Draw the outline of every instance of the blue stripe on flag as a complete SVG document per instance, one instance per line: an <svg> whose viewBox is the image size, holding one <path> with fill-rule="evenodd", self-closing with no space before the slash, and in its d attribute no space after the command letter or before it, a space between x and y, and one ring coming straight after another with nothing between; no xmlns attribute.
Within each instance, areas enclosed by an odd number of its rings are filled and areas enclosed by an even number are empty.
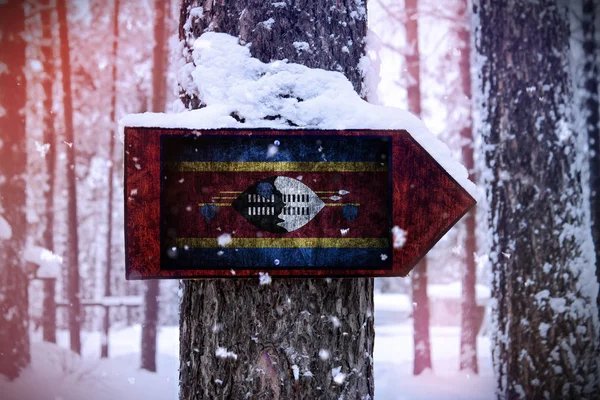
<svg viewBox="0 0 600 400"><path fill-rule="evenodd" d="M234 135L171 136L163 135L162 140L162 152L165 162L191 161L225 162L275 162L286 161L319 162L327 161L334 162L388 162L389 142L389 137L353 137L301 136L296 137L286 136L279 137L275 136L268 137L257 135L248 136L244 135L232 136Z"/></svg>
<svg viewBox="0 0 600 400"><path fill-rule="evenodd" d="M343 269L360 267L366 269L390 269L392 259L388 249L374 248L256 248L242 248L238 249L224 248L191 248L187 250L177 249L175 258L164 255L161 263L162 269L247 269L319 267L324 268L338 268ZM385 260L382 260L382 254L386 255Z"/></svg>

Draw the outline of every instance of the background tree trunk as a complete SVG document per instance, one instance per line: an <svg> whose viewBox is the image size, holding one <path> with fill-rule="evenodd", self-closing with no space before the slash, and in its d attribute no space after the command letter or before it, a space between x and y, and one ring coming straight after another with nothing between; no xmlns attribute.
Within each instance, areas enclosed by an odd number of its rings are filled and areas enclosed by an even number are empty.
<svg viewBox="0 0 600 400"><path fill-rule="evenodd" d="M80 337L81 323L80 280L78 257L79 253L78 236L76 181L76 149L73 124L73 109L71 85L71 69L68 26L66 4L66 0L57 0L57 7L60 43L60 53L62 73L64 118L65 130L65 141L68 148L66 153L67 159L67 194L68 198L67 225L68 236L67 243L67 264L68 274L67 291L70 308L68 313L71 351L81 354L81 341Z"/></svg>
<svg viewBox="0 0 600 400"><path fill-rule="evenodd" d="M413 362L413 374L418 375L427 369L432 369L430 335L430 310L427 289L428 278L427 273L427 258L423 258L412 272L411 277L413 312L413 351L414 355Z"/></svg>
<svg viewBox="0 0 600 400"><path fill-rule="evenodd" d="M166 18L170 13L169 0L155 0L154 21L154 41L153 60L152 83L153 92L152 101L152 112L160 112L164 111L166 100L166 75L168 55L167 49ZM141 354L141 368L154 372L156 371L156 346L159 305L158 301L159 293L159 280L146 280L144 319L144 323L142 327Z"/></svg>
<svg viewBox="0 0 600 400"><path fill-rule="evenodd" d="M477 346L478 322L477 314L478 310L476 296L476 269L475 254L477 250L476 223L476 210L472 209L466 216L465 221L466 235L464 244L465 252L464 268L462 276L460 362L460 370L468 370L478 374ZM459 21L457 36L460 50L459 63L459 70L462 94L466 98L464 110L464 124L460 132L462 148L462 160L469 173L469 179L475 183L473 140L471 109L471 65L470 16L467 0L460 0L459 8L457 14Z"/></svg>
<svg viewBox="0 0 600 400"><path fill-rule="evenodd" d="M117 88L117 75L118 53L120 0L114 0L113 5L112 65L111 69L112 77L111 100L110 120L113 126L110 133L107 164L108 162L107 174L108 178L107 209L107 228L106 237L105 260L106 264L104 284L104 296L107 297L111 296L112 273L112 262L113 210L114 182L114 172L115 132L118 124L116 120ZM109 308L105 308L103 327L104 332L109 332L110 322L110 313ZM108 338L102 342L101 353L101 357L106 359L109 355L108 342Z"/></svg>
<svg viewBox="0 0 600 400"><path fill-rule="evenodd" d="M0 374L14 380L30 362L28 300L28 280L23 268L23 253L26 240L26 222L25 211L26 191L25 176L27 163L25 117L24 110L27 99L26 83L24 71L26 64L24 33L25 25L25 16L22 2L18 0L9 0L0 3L0 175L0 220L2 234L0 241Z"/></svg>
<svg viewBox="0 0 600 400"><path fill-rule="evenodd" d="M53 109L54 102L53 89L54 81L56 77L54 49L55 41L53 13L55 9L53 0L49 0L41 9L42 39L41 49L44 74L42 82L44 96L43 103L44 122L43 127L44 131L43 138L44 144L49 146L45 156L45 163L47 178L47 188L45 192L45 225L43 235L43 246L54 253L54 209L56 154L56 141L54 124L55 120ZM43 323L43 330L44 340L56 344L56 328L48 325L56 322L56 313L55 309L44 308ZM56 279L43 279L44 304L52 305L54 301Z"/></svg>
<svg viewBox="0 0 600 400"><path fill-rule="evenodd" d="M425 370L432 368L430 338L430 310L427 289L427 258L423 259L410 274L411 280L413 311L413 335L414 347L413 370L414 375L418 375ZM420 76L420 65L418 9L418 0L405 0L405 7L406 17L405 21L406 40L408 49L405 57L408 76L407 97L409 111L417 116L421 117L422 110Z"/></svg>
<svg viewBox="0 0 600 400"><path fill-rule="evenodd" d="M251 397L257 399L323 398L373 398L373 279L274 279L270 285L261 286L254 280L187 280L182 282L183 292L180 313L180 399ZM186 40L187 49L206 30L225 32L239 37L241 43L251 43L250 52L264 62L283 58L312 67L341 71L349 78L358 92L362 89L361 73L357 63L364 52L366 29L365 3L345 0L333 4L324 0L301 0L281 6L277 3L242 0L234 2L200 2L203 12L190 12L200 4L193 0L184 0L181 9L180 38ZM182 93L182 99L187 108L198 108L202 100L189 93ZM339 366L347 378L339 385L333 381L332 370ZM218 358L215 353L220 346L235 353L237 358ZM311 51L298 51L293 42L307 42ZM274 21L269 30L262 22L270 18ZM341 48L351 42L347 54ZM294 370L298 371L298 381L294 377Z"/></svg>
<svg viewBox="0 0 600 400"><path fill-rule="evenodd" d="M581 150L586 147L587 135L572 129L572 88L569 64L569 29L566 12L552 0L537 1L513 0L502 2L481 0L473 2L478 22L476 29L480 93L476 102L481 115L482 153L486 159L483 168L489 205L487 218L491 228L491 257L493 277L493 355L498 397L504 399L531 398L598 398L598 313L596 304L598 289L594 266L595 258L590 228L589 205L581 186L589 184L585 166L587 155Z"/></svg>

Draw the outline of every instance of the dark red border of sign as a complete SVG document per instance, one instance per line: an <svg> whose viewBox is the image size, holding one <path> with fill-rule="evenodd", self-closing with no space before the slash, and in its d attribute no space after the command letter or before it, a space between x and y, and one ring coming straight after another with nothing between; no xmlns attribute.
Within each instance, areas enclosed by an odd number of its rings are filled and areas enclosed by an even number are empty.
<svg viewBox="0 0 600 400"><path fill-rule="evenodd" d="M271 276L288 277L357 277L406 276L417 263L453 225L463 217L477 202L404 130L282 130L260 129L231 129L199 130L125 127L125 180L124 184L125 212L126 279L184 279L249 277L258 276L259 272L268 272ZM393 249L393 269L388 269L331 269L235 269L235 276L231 271L222 269L184 270L161 270L160 265L160 185L161 161L160 136L168 135L202 134L200 133L274 136L299 135L342 136L392 136L392 181L393 203L392 226L398 226L407 232L406 244L402 247Z"/></svg>

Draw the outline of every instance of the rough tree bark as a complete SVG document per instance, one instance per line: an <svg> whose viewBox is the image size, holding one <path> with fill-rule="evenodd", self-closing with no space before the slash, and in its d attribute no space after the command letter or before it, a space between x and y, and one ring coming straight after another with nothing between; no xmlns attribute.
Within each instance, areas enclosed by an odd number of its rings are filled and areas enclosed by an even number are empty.
<svg viewBox="0 0 600 400"><path fill-rule="evenodd" d="M477 322L478 309L476 299L476 267L475 254L477 250L476 225L476 211L472 210L465 216L465 226L466 230L464 270L462 276L461 319L460 364L460 370L468 370L478 374L477 345L477 335L479 326ZM462 147L462 160L469 173L469 180L476 182L474 163L474 156L471 108L471 57L470 14L467 0L460 0L457 15L460 21L458 26L457 35L458 42L461 50L458 62L462 95L466 100L467 104L464 108L464 124L460 132Z"/></svg>
<svg viewBox="0 0 600 400"><path fill-rule="evenodd" d="M8 0L0 4L0 222L1 226L0 243L0 373L13 380L30 362L28 323L28 301L27 292L28 280L23 268L23 253L26 237L26 222L25 211L26 189L25 179L27 155L26 151L25 108L27 97L24 69L26 64L24 33L25 25L25 16L22 2L18 0Z"/></svg>
<svg viewBox="0 0 600 400"><path fill-rule="evenodd" d="M598 398L598 315L596 304L598 289L594 267L595 257L590 228L589 205L581 186L589 184L585 166L588 157L582 149L586 147L587 135L572 128L572 110L573 98L569 64L569 29L566 11L551 0L533 2L525 0L496 1L480 0L474 2L479 75L477 103L481 117L482 153L485 158L482 175L486 181L493 281L493 353L498 399L571 398Z"/></svg>
<svg viewBox="0 0 600 400"><path fill-rule="evenodd" d="M428 278L427 273L427 258L423 258L411 273L412 300L413 306L413 375L420 375L424 370L432 369L430 335L430 310L427 289Z"/></svg>
<svg viewBox="0 0 600 400"><path fill-rule="evenodd" d="M57 0L57 8L59 31L63 97L63 105L65 132L65 141L68 147L66 154L67 158L67 173L66 171L68 204L67 219L67 230L68 234L67 245L67 265L68 273L67 290L69 306L69 321L70 343L71 350L79 354L81 353L81 340L80 336L81 324L80 277L78 259L79 252L78 233L76 179L76 146L74 138L72 93L71 88L71 69L66 0Z"/></svg>
<svg viewBox="0 0 600 400"><path fill-rule="evenodd" d="M43 103L43 130L44 144L49 145L45 157L45 163L47 178L47 188L44 193L45 199L45 225L43 235L44 247L54 252L54 186L56 162L56 142L54 124L55 120L53 109L54 100L53 87L56 75L54 49L55 42L53 17L54 9L54 1L50 0L41 8L42 40L41 49L44 74L42 82L44 96ZM56 326L49 326L56 323L56 312L54 302L56 279L43 279L44 300L43 331L43 339L49 342L56 343Z"/></svg>
<svg viewBox="0 0 600 400"><path fill-rule="evenodd" d="M414 344L413 374L418 375L427 369L432 369L430 338L430 311L427 290L427 258L423 259L410 274L411 280L413 311L413 340ZM408 79L407 90L408 108L410 112L420 117L422 112L420 76L419 26L418 17L418 0L405 0L405 7L406 17L405 21L406 40L409 49L405 57Z"/></svg>
<svg viewBox="0 0 600 400"><path fill-rule="evenodd" d="M373 279L274 279L270 285L259 286L257 280L190 280L181 282L183 291L180 312L180 399L221 398L286 399L299 398L374 398L372 355L374 335L373 324ZM288 3L266 2L251 0L223 2L184 0L181 9L180 36L189 50L194 40L206 30L225 32L239 37L241 43L251 43L250 52L262 61L284 59L314 67L341 71L348 77L360 94L362 86L359 58L364 54L366 19L364 2L345 0L333 4L324 0L300 0ZM200 107L203 100L184 92L181 99L188 108ZM347 377L340 385L333 380L332 370L338 366ZM237 358L218 358L215 353L220 346L235 353ZM307 42L311 51L298 51L293 42ZM273 24L260 24L271 17ZM349 52L341 50L346 45Z"/></svg>
<svg viewBox="0 0 600 400"><path fill-rule="evenodd" d="M595 33L597 2L593 0L582 0L582 15L581 24L584 42L583 47L585 59L583 72L584 76L584 112L590 150L590 201L592 221L592 234L596 250L596 266L600 266L600 202L598 198L600 191L600 114L598 70L598 58ZM596 268L596 275L600 283L600 268ZM598 296L598 305L600 311L600 296Z"/></svg>
<svg viewBox="0 0 600 400"><path fill-rule="evenodd" d="M112 264L113 208L114 186L115 130L114 128L110 133L107 164L108 162L107 175L108 179L107 188L107 208L106 212L107 218L106 246L105 251L105 261L104 296L107 297L111 296L112 273ZM112 76L110 121L115 129L118 125L116 119L117 87L117 69L118 57L119 23L120 0L114 0L113 9L112 60L111 72ZM105 307L103 318L103 332L108 334L110 325L110 307ZM109 357L108 337L102 339L101 350L101 358L105 358Z"/></svg>
<svg viewBox="0 0 600 400"><path fill-rule="evenodd" d="M166 18L170 13L169 0L155 0L154 21L154 39L153 60L152 83L153 92L152 101L152 112L160 112L164 111L166 100L166 75L168 55L167 49ZM144 323L142 327L141 350L141 368L154 372L156 371L156 346L159 305L158 301L159 293L159 280L150 280L145 282L146 287L145 294Z"/></svg>

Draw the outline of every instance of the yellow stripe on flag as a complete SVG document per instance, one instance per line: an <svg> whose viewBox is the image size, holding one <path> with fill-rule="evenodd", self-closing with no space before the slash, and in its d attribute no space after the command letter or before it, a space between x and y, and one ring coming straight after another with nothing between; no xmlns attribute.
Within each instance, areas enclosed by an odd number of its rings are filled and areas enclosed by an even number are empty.
<svg viewBox="0 0 600 400"><path fill-rule="evenodd" d="M164 168L168 171L193 172L387 172L387 163L365 162L166 162Z"/></svg>

